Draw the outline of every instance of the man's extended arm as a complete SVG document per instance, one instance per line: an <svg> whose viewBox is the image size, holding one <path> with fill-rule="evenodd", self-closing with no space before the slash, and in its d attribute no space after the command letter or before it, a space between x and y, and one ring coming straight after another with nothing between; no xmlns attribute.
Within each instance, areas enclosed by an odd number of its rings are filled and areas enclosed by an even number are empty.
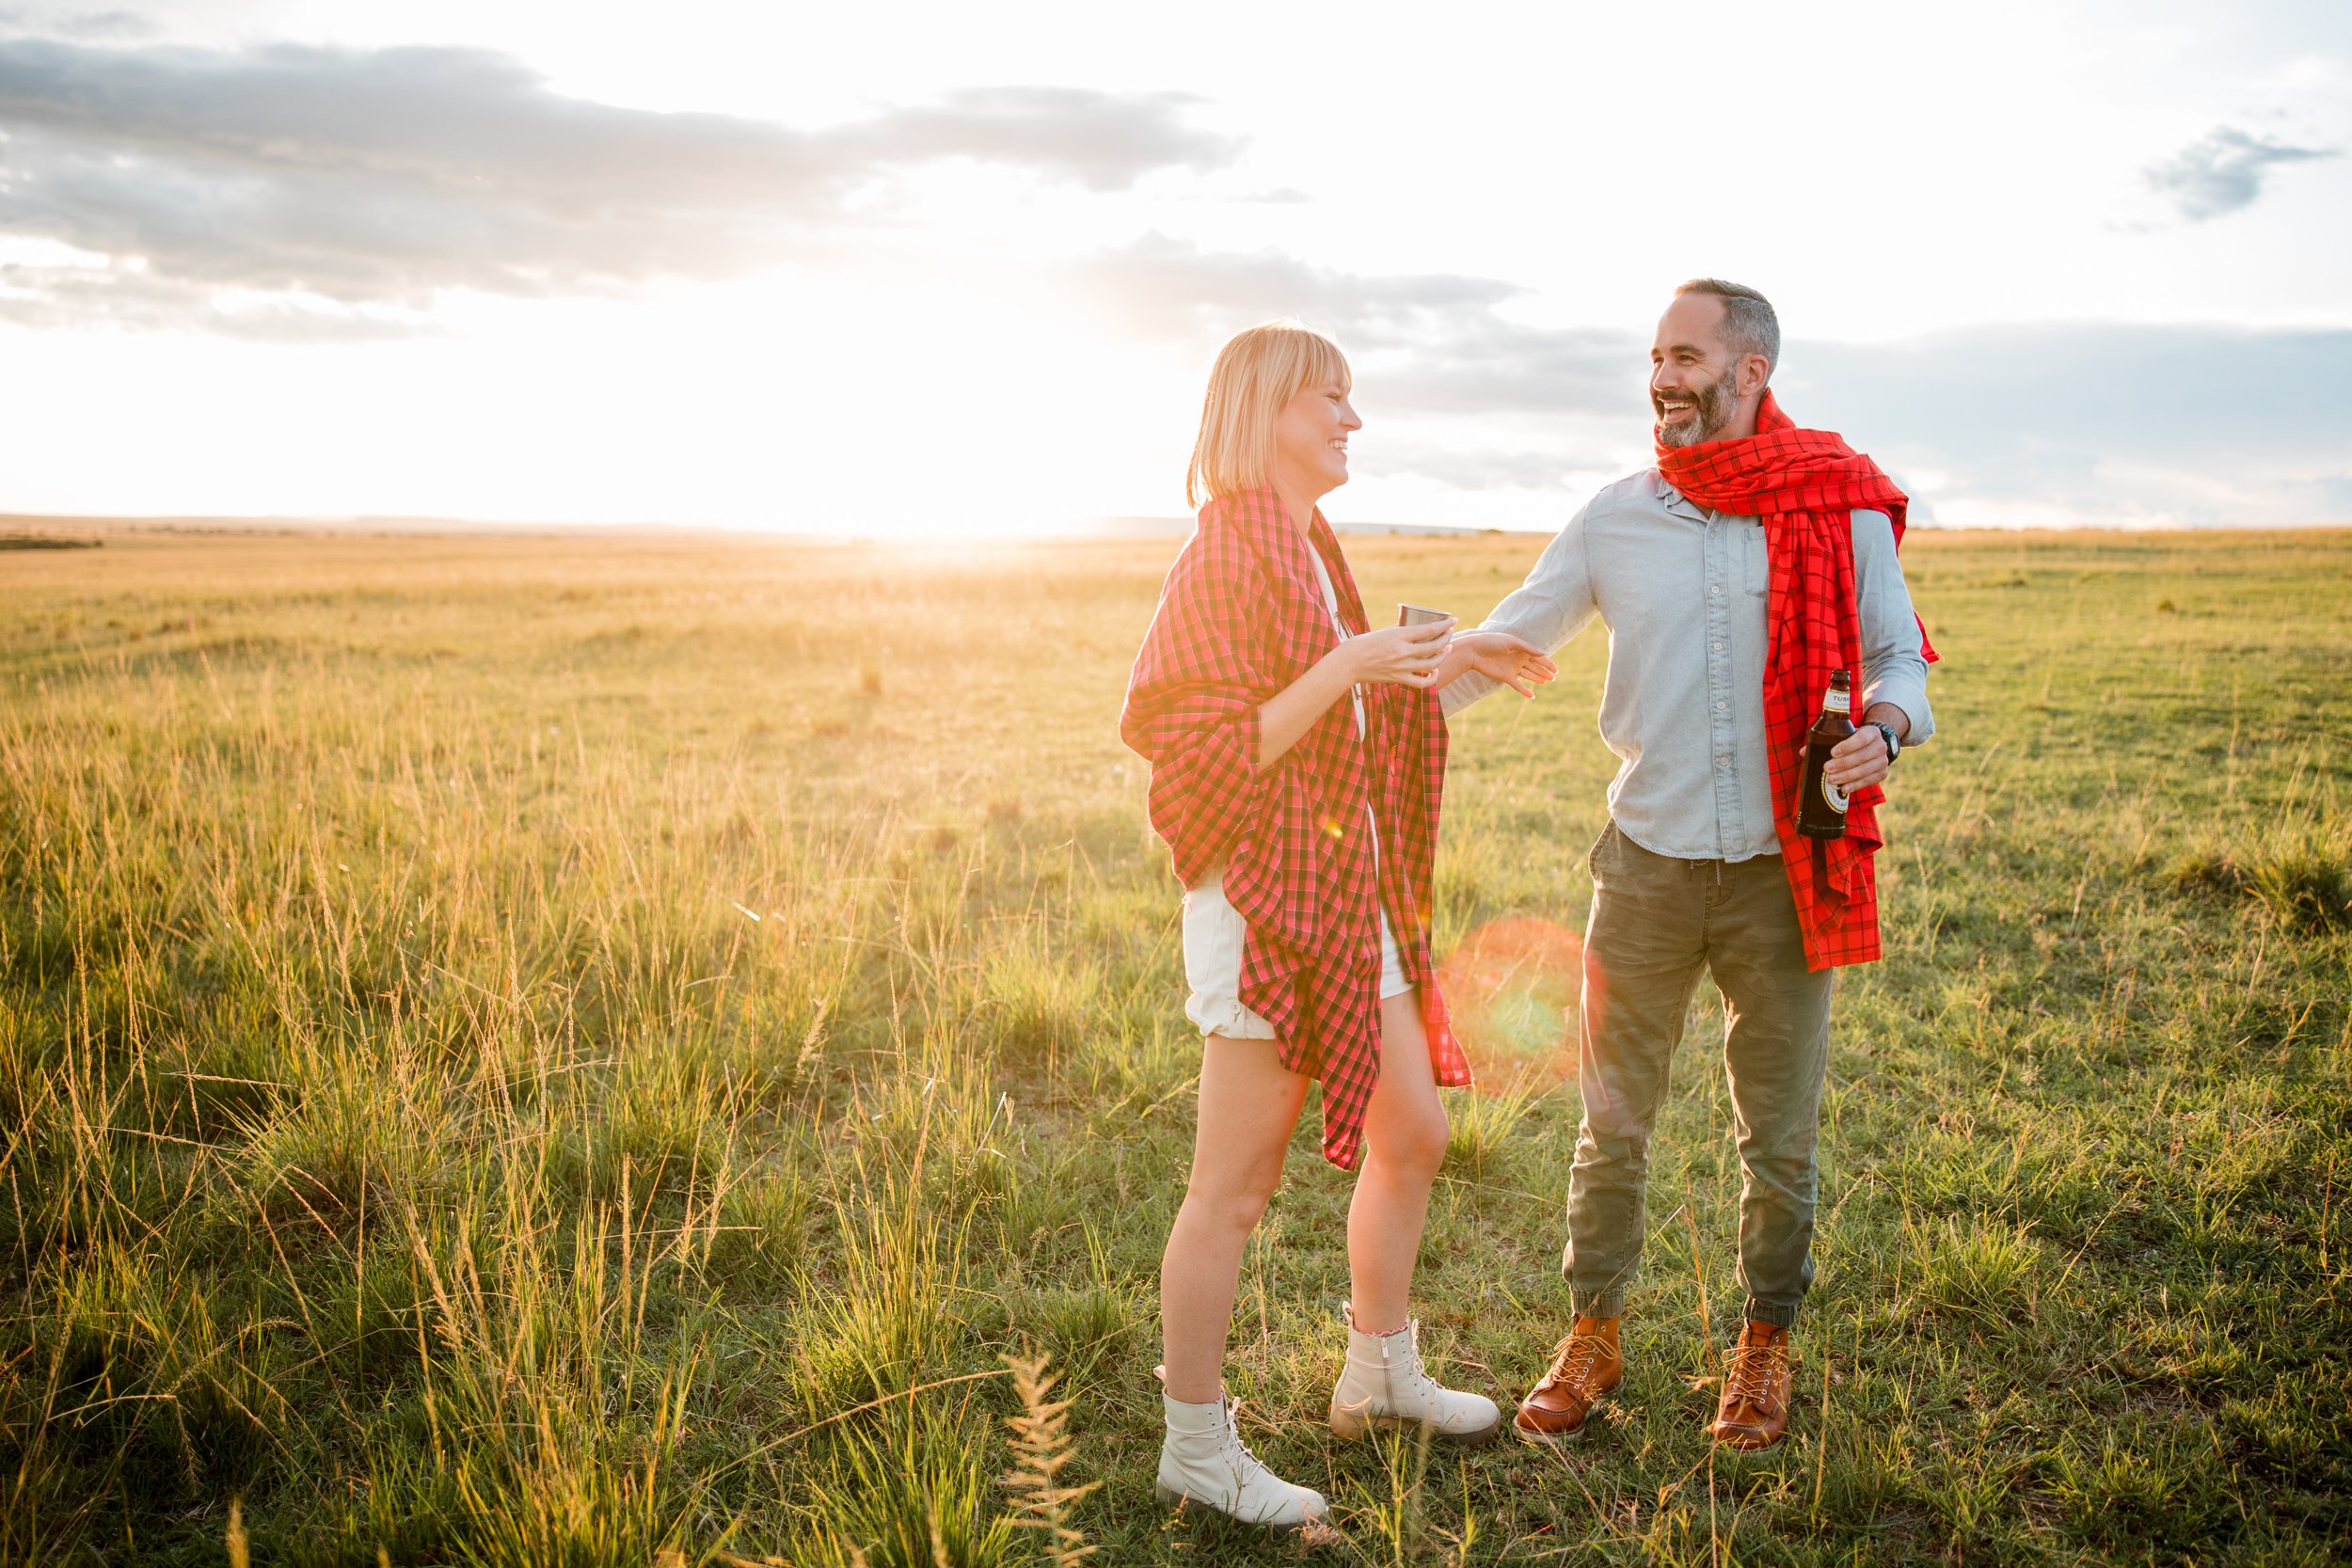
<svg viewBox="0 0 2352 1568"><path fill-rule="evenodd" d="M1581 510L1546 548L1521 586L1502 601L1477 629L1508 632L1549 653L1557 649L1584 626L1595 612L1585 546L1586 509ZM1444 714L1450 717L1502 686L1501 682L1472 671L1456 677L1439 692Z"/></svg>

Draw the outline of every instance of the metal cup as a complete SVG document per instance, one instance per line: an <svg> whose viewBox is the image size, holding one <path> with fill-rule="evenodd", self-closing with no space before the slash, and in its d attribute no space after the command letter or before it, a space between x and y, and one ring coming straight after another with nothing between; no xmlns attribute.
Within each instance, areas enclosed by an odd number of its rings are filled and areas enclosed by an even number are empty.
<svg viewBox="0 0 2352 1568"><path fill-rule="evenodd" d="M1420 606L1400 602L1397 625L1403 626L1426 625L1452 619L1449 612Z"/></svg>

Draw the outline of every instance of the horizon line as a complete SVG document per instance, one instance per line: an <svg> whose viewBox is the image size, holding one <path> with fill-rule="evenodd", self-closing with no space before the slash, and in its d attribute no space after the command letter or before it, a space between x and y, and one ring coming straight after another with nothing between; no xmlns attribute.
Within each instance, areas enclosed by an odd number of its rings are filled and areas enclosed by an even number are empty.
<svg viewBox="0 0 2352 1568"><path fill-rule="evenodd" d="M706 537L809 544L963 543L976 546L1109 541L1180 536L1194 528L1193 516L1173 515L1110 515L1041 525L1027 531L967 533L847 528L807 529L666 520L609 521L483 518L424 515L101 514L0 512L0 540L36 536L41 531L106 533L279 533L326 535L486 537L526 535L574 535ZM1909 530L1935 533L2233 533L2352 530L2352 519L2283 522L2189 522L2118 518L2060 523L1955 525L1924 519L1909 524ZM1548 536L1558 529L1368 520L1330 521L1330 527L1341 534L1429 537Z"/></svg>

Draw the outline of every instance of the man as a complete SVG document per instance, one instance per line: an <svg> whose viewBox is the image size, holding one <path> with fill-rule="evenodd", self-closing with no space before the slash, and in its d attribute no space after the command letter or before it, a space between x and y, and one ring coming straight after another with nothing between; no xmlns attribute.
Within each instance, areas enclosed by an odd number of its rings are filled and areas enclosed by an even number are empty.
<svg viewBox="0 0 2352 1568"><path fill-rule="evenodd" d="M1929 738L1925 644L1897 560L1906 499L1883 473L1833 435L1795 428L1767 389L1780 350L1776 314L1754 289L1707 278L1682 284L1660 323L1650 360L1659 466L1607 486L1576 515L1485 625L1554 650L1598 614L1609 627L1611 651L1598 723L1622 764L1609 790L1610 823L1590 854L1595 894L1585 950L1580 1072L1584 1112L1570 1183L1564 1270L1576 1316L1548 1371L1517 1411L1514 1433L1533 1442L1575 1438L1625 1374L1618 1330L1642 1248L1647 1142L1699 971L1709 971L1726 1001L1725 1054L1742 1168L1739 1278L1748 1302L1710 1433L1737 1449L1769 1448L1786 1433L1791 1396L1788 1338L1810 1279L1818 1124L1834 967L1879 957L1872 866L1879 785L1901 749ZM1846 837L1824 846L1795 834L1804 731L1821 707L1832 669L1855 672L1858 730L1836 749L1825 776L1850 797ZM1443 695L1449 714L1495 688L1484 676L1465 676Z"/></svg>

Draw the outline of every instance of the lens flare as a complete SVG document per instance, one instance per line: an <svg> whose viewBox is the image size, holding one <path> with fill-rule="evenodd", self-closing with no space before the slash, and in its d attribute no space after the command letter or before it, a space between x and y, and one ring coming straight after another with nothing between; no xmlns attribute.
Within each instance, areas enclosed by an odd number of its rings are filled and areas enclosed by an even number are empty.
<svg viewBox="0 0 2352 1568"><path fill-rule="evenodd" d="M1474 929L1439 965L1439 979L1454 1032L1469 1059L1480 1090L1503 1093L1547 1088L1575 1078L1581 988L1585 984L1582 942L1575 930L1540 918L1519 916L1495 920Z"/></svg>

